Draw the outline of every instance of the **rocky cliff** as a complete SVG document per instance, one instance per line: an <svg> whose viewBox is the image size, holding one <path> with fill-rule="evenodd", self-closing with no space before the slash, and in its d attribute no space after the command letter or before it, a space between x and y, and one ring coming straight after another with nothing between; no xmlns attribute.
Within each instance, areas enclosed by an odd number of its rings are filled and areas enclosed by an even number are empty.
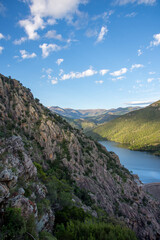
<svg viewBox="0 0 160 240"><path fill-rule="evenodd" d="M56 210L74 204L89 212L96 217L98 216L97 208L102 209L111 217L114 217L124 223L134 231L139 239L160 239L159 208L159 203L141 189L137 184L132 175L120 163L117 155L112 152L106 151L104 147L84 135L81 131L74 129L65 121L57 115L52 113L35 99L29 89L25 88L16 80L0 75L0 207L1 215L0 224L3 225L3 219L7 208L21 208L21 213L26 220L32 213L36 222L36 232L47 231L52 232L54 227L55 215Z"/></svg>

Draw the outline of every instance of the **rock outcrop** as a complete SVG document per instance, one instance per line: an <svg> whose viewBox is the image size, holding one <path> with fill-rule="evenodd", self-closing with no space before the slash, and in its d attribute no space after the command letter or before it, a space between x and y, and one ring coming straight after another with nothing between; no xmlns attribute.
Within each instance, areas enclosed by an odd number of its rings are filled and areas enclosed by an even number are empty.
<svg viewBox="0 0 160 240"><path fill-rule="evenodd" d="M52 113L48 109L41 105L37 99L34 99L29 89L24 88L18 81L0 75L0 197L1 211L5 211L5 207L9 206L21 208L24 217L34 214L36 221L38 231L46 230L51 232L54 222L54 210L61 205L52 193L52 202L48 193L49 185L46 181L46 171L50 177L52 174L50 166L57 164L63 167L53 174L68 174L76 186L86 191L93 203L106 211L110 216L115 217L121 221L125 222L129 227L135 231L140 240L160 239L159 208L159 203L147 194L137 183L127 169L121 166L118 156L113 153L108 152L103 146L84 135L81 131L74 129L60 117ZM41 211L40 204L43 203L47 209L45 213ZM89 210L96 216L95 210L92 210L92 203ZM51 201L49 204L45 202L47 198ZM78 201L74 196L74 192L73 197L74 202ZM82 207L85 209L85 203Z"/></svg>

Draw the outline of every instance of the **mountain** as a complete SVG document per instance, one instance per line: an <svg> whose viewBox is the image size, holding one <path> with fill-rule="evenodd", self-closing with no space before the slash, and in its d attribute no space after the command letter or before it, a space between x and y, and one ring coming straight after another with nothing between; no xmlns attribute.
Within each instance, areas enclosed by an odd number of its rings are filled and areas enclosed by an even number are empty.
<svg viewBox="0 0 160 240"><path fill-rule="evenodd" d="M97 126L102 123L110 121L126 113L139 109L139 107L133 107L121 108L105 110L106 109L99 109L79 110L71 109L67 108L51 107L49 109L53 112L57 114L62 116L71 126L76 128L79 129L83 129L85 133L86 132Z"/></svg>
<svg viewBox="0 0 160 240"><path fill-rule="evenodd" d="M36 239L44 240L48 239L55 240L71 239L76 240L84 239L101 240L107 239L134 240L138 238L143 240L158 239L160 235L159 213L160 215L159 203L152 197L143 191L140 181L121 165L118 156L112 152L108 152L104 147L97 142L85 136L83 132L73 128L64 120L52 112L41 104L38 99L34 99L30 89L23 87L21 83L16 80L0 75L0 214L0 238L3 240L16 239Z"/></svg>
<svg viewBox="0 0 160 240"><path fill-rule="evenodd" d="M127 144L130 149L136 150L140 150L151 151L156 154L160 155L160 101L158 101L145 108L135 111L126 114L117 118L117 119L113 120L93 129L88 134L99 139L102 137L107 139L113 141L125 144Z"/></svg>
<svg viewBox="0 0 160 240"><path fill-rule="evenodd" d="M83 118L94 116L100 115L104 113L106 113L107 110L103 109L95 109L81 110L77 110L69 108L62 108L55 106L57 107L51 106L53 107L49 107L50 110L62 116L74 119L78 119Z"/></svg>
<svg viewBox="0 0 160 240"><path fill-rule="evenodd" d="M128 107L124 108L110 109L109 110L103 109L93 109L83 110L77 109L79 110L68 108L61 108L57 106L55 107L53 106L48 108L55 113L64 117L70 118L73 119L83 119L87 118L89 120L96 120L96 117L101 118L99 117L104 117L110 115L122 115L129 112L139 109L141 108L139 107Z"/></svg>

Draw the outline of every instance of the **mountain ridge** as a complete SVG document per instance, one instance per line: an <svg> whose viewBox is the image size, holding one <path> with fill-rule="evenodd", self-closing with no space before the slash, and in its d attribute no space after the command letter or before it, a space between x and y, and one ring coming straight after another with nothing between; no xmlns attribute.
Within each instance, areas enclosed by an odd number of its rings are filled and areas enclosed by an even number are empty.
<svg viewBox="0 0 160 240"><path fill-rule="evenodd" d="M135 150L139 150L150 151L158 155L160 154L160 137L159 133L160 121L159 123L160 115L160 100L142 109L131 112L117 118L107 123L105 123L100 126L95 128L86 134L93 136L93 138L95 135L97 139L101 137L105 138L109 140L121 143L128 144L129 148Z"/></svg>
<svg viewBox="0 0 160 240"><path fill-rule="evenodd" d="M39 103L39 100L34 98L30 90L22 86L17 80L6 77L0 74L0 184L0 211L3 212L3 218L0 217L1 228L0 233L5 236L13 232L6 232L6 228L13 218L8 218L9 214L13 217L17 219L16 224L21 218L19 230L13 233L16 234L21 230L24 235L27 227L32 235L36 236L43 240L45 239L42 235L51 233L50 237L61 233L57 223L58 219L63 223L62 218L59 217L67 207L71 211L77 207L84 210L93 216L104 218L103 212L110 217L106 220L113 224L112 217L116 218L118 222L123 222L135 232L138 238L143 240L156 239L160 234L160 226L158 222L159 212L159 203L143 191L143 189L135 182L139 179L134 180L134 176L120 164L118 156L112 152L108 152L102 145L85 136L83 132L73 128L64 120ZM132 239L136 239L132 234L132 238L125 237L125 240ZM64 230L63 234L66 234L67 228L63 225ZM17 208L21 210L21 215L17 212ZM122 224L119 230L123 229ZM21 227L26 223L23 229ZM29 224L32 220L33 224Z"/></svg>

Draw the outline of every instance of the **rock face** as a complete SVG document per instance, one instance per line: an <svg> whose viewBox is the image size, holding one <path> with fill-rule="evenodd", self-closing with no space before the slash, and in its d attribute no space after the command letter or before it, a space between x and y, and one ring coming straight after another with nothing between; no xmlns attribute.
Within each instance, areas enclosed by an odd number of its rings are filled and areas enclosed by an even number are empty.
<svg viewBox="0 0 160 240"><path fill-rule="evenodd" d="M24 145L20 136L13 136L6 140L1 140L0 151L1 149L0 160L0 194L1 211L9 206L13 208L17 208L21 209L21 214L22 212L23 217L27 219L30 215L34 215L35 219L37 219L37 227L41 221L41 226L40 230L52 230L54 223L54 215L53 210L49 209L44 221L44 216L38 216L38 211L36 201L38 198L45 199L47 191L45 185L41 184L37 184L37 169L34 165L31 159L24 149ZM35 199L31 201L32 197L26 197L24 188L27 189L27 187L32 185L34 190Z"/></svg>
<svg viewBox="0 0 160 240"><path fill-rule="evenodd" d="M41 213L39 201L43 202L47 197L47 184L45 181L45 170L48 170L50 165L56 163L60 164L68 170L70 177L80 189L85 189L95 204L103 209L110 215L124 222L135 231L138 237L143 240L160 239L159 208L159 203L144 191L127 169L121 166L118 156L112 152L108 152L105 148L98 143L88 138L81 132L73 128L60 117L52 113L46 108L40 104L38 100L34 99L29 89L24 88L18 81L0 75L0 194L1 211L4 211L7 206L17 207L22 209L22 214L26 217L32 213L36 217L38 231L46 230L51 232L54 222L54 209L57 203L48 204L46 213Z"/></svg>
<svg viewBox="0 0 160 240"><path fill-rule="evenodd" d="M145 184L143 187L144 190L150 194L156 199L160 202L160 183L152 183L148 184Z"/></svg>

